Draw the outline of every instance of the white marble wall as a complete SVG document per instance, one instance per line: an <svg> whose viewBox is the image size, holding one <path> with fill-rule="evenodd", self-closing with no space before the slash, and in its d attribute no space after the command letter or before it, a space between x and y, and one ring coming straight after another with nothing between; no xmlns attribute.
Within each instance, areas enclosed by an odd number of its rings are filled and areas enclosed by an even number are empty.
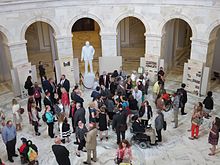
<svg viewBox="0 0 220 165"><path fill-rule="evenodd" d="M0 2L0 31L5 34L8 40L12 59L12 66L15 67L19 64L28 62L25 44L25 33L28 27L34 22L41 21L48 23L54 30L57 44L58 57L73 55L71 39L72 36L71 29L74 23L81 18L88 17L94 19L99 25L101 30L102 56L117 56L117 44L116 40L118 23L123 19L129 16L136 17L142 21L146 30L146 51L145 55L149 54L159 56L161 55L161 46L162 30L164 26L169 20L177 18L182 19L188 23L192 30L192 45L191 58L201 61L205 63L207 58L207 52L210 32L220 23L220 2L211 0L157 0L119 0L92 0L88 1L84 0L76 1L78 0L66 0L60 1L56 0L50 1L52 0L18 0L4 1L4 0Z"/></svg>

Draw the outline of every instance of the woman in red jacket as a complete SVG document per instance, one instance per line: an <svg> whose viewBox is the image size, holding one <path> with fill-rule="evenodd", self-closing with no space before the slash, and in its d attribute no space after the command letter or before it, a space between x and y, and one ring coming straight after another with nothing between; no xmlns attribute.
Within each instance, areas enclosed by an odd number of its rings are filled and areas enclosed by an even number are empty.
<svg viewBox="0 0 220 165"><path fill-rule="evenodd" d="M68 94L65 88L61 88L61 92L62 94L61 98L61 102L64 108L64 112L65 114L69 113L69 107L70 103Z"/></svg>

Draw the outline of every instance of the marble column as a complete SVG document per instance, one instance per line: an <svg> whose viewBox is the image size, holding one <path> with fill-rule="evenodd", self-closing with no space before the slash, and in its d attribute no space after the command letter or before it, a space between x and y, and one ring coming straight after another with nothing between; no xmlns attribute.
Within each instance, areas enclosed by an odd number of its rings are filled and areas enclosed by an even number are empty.
<svg viewBox="0 0 220 165"><path fill-rule="evenodd" d="M72 40L72 36L71 35L69 36L55 36L57 50L57 54L58 58L55 62L56 76L57 82L59 82L61 75L64 74L66 75L66 78L70 80L70 86L73 87L77 81L75 80L79 80L79 70L78 59L74 59L73 54Z"/></svg>
<svg viewBox="0 0 220 165"><path fill-rule="evenodd" d="M72 39L72 36L56 36L55 39L56 40L57 52L58 59L64 58L65 57L69 57L69 56L73 57Z"/></svg>
<svg viewBox="0 0 220 165"><path fill-rule="evenodd" d="M201 68L201 73L203 73L201 78L201 82L200 93L202 95L206 95L206 93L208 89L209 78L210 72L208 67L204 67L206 66L207 55L208 49L208 44L209 42L205 40L199 39L191 38L192 42L191 46L191 53L190 60L193 60L199 63L203 63L204 64L202 70ZM187 77L186 74L187 74L187 70L185 68L184 70L183 77ZM182 80L185 81L187 80ZM187 65L186 63L185 65Z"/></svg>
<svg viewBox="0 0 220 165"><path fill-rule="evenodd" d="M27 63L28 63L28 59L26 45L27 42L25 41L19 41L21 42L8 43L8 47L10 52L11 58L11 68L15 68L16 66L21 65Z"/></svg>
<svg viewBox="0 0 220 165"><path fill-rule="evenodd" d="M158 34L149 34L145 33L144 36L145 34L145 56L148 55L154 55L160 57L161 51L161 38L162 36Z"/></svg>
<svg viewBox="0 0 220 165"><path fill-rule="evenodd" d="M121 56L117 56L117 34L112 32L110 33L100 33L101 37L102 53L102 57L99 58L99 71L101 75L103 71L112 72L114 71L112 70L118 70L122 64L122 58Z"/></svg>
<svg viewBox="0 0 220 165"><path fill-rule="evenodd" d="M204 40L200 39L191 38L192 42L191 47L191 54L190 59L192 59L205 63L207 58L207 54L208 46L209 41Z"/></svg>

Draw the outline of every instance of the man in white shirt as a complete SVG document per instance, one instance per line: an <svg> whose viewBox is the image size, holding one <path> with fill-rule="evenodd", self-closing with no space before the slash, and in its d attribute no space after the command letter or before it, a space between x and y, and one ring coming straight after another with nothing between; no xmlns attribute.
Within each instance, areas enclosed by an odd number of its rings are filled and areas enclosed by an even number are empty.
<svg viewBox="0 0 220 165"><path fill-rule="evenodd" d="M136 99L138 102L138 107L140 108L141 107L142 99L142 91L140 90L136 87L135 87L132 93L132 94L135 100Z"/></svg>

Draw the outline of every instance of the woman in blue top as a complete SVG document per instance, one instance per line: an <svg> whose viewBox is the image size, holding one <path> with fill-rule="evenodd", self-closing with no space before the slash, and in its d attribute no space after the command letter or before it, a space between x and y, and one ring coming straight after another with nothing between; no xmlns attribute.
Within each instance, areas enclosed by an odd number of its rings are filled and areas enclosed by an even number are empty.
<svg viewBox="0 0 220 165"><path fill-rule="evenodd" d="M53 128L54 126L54 117L50 111L51 109L49 105L47 105L46 108L45 117L46 115L46 122L48 126L48 135L52 138L54 138Z"/></svg>

